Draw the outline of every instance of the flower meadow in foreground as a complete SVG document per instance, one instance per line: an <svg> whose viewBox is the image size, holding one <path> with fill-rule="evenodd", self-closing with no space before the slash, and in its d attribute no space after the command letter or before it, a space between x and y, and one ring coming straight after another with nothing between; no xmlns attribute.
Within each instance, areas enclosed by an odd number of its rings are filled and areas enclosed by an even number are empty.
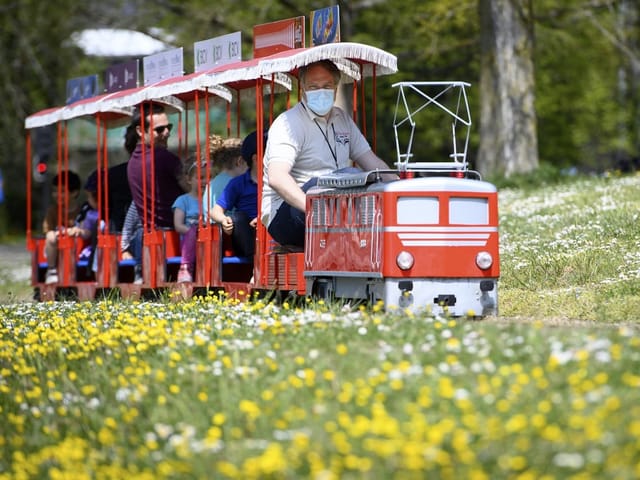
<svg viewBox="0 0 640 480"><path fill-rule="evenodd" d="M640 478L640 337L635 326L545 326L541 323L507 324L424 317L406 313L384 314L376 309L329 308L320 303L303 308L252 301L241 303L213 296L182 303L49 303L2 306L0 332L0 479L165 479L362 478L539 479Z"/></svg>

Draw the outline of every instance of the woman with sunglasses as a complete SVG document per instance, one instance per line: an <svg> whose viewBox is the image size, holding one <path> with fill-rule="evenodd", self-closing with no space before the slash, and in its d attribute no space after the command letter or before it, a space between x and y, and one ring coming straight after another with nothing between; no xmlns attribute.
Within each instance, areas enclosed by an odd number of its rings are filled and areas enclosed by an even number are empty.
<svg viewBox="0 0 640 480"><path fill-rule="evenodd" d="M172 206L177 197L188 190L183 174L183 168L181 160L174 154L168 150L168 140L172 127L162 106L154 103L143 103L137 107L127 131L125 147L130 148L127 142L136 142L128 164L127 174L132 197L141 218L146 215L146 224L153 224L157 227L173 228L173 213ZM154 168L155 185L152 186L152 164ZM153 210L155 218L150 218Z"/></svg>

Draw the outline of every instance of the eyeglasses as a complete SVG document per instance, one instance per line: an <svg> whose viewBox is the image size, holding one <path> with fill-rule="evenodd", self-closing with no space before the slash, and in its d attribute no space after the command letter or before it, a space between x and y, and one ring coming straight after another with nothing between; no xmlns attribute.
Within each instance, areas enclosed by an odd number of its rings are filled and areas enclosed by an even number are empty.
<svg viewBox="0 0 640 480"><path fill-rule="evenodd" d="M154 127L154 129L153 130L159 135L164 133L165 129L168 129L169 132L171 132L173 126L170 122L169 124L161 126Z"/></svg>

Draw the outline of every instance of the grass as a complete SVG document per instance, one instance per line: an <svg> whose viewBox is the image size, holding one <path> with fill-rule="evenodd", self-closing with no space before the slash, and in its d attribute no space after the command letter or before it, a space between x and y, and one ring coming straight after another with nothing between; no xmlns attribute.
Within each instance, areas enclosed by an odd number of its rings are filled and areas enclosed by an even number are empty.
<svg viewBox="0 0 640 480"><path fill-rule="evenodd" d="M500 311L504 316L559 317L606 322L633 322L638 320L640 307L640 175L624 177L593 177L579 178L569 183L534 189L504 189L500 192L501 264L502 269Z"/></svg>
<svg viewBox="0 0 640 480"><path fill-rule="evenodd" d="M14 303L28 301L33 297L33 290L27 281L16 279L17 270L23 270L29 267L30 261L28 253L26 249L24 236L8 235L2 235L0 239L0 304Z"/></svg>
<svg viewBox="0 0 640 480"><path fill-rule="evenodd" d="M180 303L158 302L16 303L0 307L0 479L82 478L199 479L357 479L404 478L536 479L639 478L640 474L640 331L636 316L640 310L640 237L638 227L640 176L619 178L581 178L555 186L501 189L501 317L478 322L382 311L379 305L366 310L309 302L305 308L256 300L238 303L216 295Z"/></svg>

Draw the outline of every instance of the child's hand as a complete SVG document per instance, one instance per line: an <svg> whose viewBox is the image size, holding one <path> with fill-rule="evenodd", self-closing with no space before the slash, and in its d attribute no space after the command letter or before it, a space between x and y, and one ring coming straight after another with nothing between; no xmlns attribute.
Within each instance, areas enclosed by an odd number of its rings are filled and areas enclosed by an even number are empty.
<svg viewBox="0 0 640 480"><path fill-rule="evenodd" d="M223 231L227 234L231 234L233 230L233 221L231 217L227 216L225 216L221 224Z"/></svg>
<svg viewBox="0 0 640 480"><path fill-rule="evenodd" d="M258 227L257 226L257 222L258 220L256 216L255 218L250 221L249 225L254 228Z"/></svg>
<svg viewBox="0 0 640 480"><path fill-rule="evenodd" d="M123 260L128 260L133 259L133 255L127 250L126 250L122 252L121 256Z"/></svg>

